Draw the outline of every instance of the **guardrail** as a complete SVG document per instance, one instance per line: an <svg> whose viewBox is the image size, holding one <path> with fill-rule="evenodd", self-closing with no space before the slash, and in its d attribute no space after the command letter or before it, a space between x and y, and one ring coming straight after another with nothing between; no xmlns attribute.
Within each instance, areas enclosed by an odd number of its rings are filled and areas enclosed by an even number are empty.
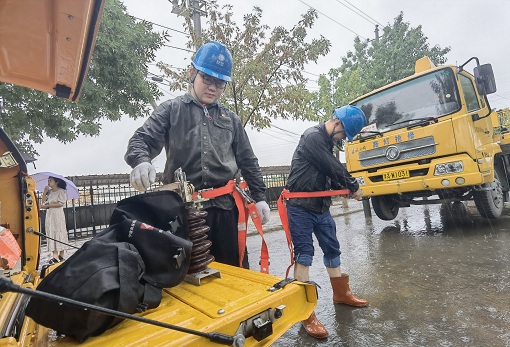
<svg viewBox="0 0 510 347"><path fill-rule="evenodd" d="M128 174L114 174L110 175L102 175L72 176L67 178L74 182L78 186L80 193L80 198L67 201L64 210L69 239L76 239L89 238L94 236L109 225L110 217L118 201L140 193L130 187ZM289 166L278 166L276 167L268 167L262 168L263 178L267 188L266 198L271 209L277 209L277 200L288 179ZM45 210L41 210L41 230L45 234ZM40 200L42 194L39 194L39 202ZM158 182L160 177L159 173Z"/></svg>

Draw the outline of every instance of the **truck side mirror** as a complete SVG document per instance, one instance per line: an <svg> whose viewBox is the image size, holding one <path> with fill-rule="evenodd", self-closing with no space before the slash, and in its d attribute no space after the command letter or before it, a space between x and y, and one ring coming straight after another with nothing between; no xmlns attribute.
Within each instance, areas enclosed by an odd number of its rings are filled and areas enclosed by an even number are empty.
<svg viewBox="0 0 510 347"><path fill-rule="evenodd" d="M474 76L478 91L480 95L486 95L494 93L497 91L494 74L492 68L491 64L483 64L485 65L480 65L474 68Z"/></svg>

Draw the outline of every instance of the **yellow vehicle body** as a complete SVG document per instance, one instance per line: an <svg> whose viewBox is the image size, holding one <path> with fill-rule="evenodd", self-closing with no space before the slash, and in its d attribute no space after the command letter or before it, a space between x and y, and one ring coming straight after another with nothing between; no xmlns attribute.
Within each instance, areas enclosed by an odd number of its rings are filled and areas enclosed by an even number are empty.
<svg viewBox="0 0 510 347"><path fill-rule="evenodd" d="M376 214L383 219L389 220L394 218L399 208L414 204L445 203L475 199L481 209L488 199L496 199L480 192L496 189L492 184L499 180L495 173L495 167L501 165L499 177L504 178L505 163L498 164L504 154L501 145L503 132L497 112L491 110L486 98L478 92L474 76L455 66L436 66L426 57L416 62L415 74L374 91L355 100L351 103L361 108L367 116L369 124L361 132L357 139L345 146L347 169L358 181L366 197L371 197ZM499 191L509 190L507 182ZM504 204L499 196L496 204ZM438 199L424 199L435 195Z"/></svg>
<svg viewBox="0 0 510 347"><path fill-rule="evenodd" d="M317 304L317 292L314 285L293 281L280 288L273 288L282 278L213 262L208 266L215 275L202 278L199 286L185 281L170 289L164 289L161 303L158 307L136 315L156 321L206 333L213 332L245 337L245 342L236 346L269 346L293 325L309 317ZM78 100L92 54L105 0L1 0L0 5L0 82L10 83L36 89L74 101ZM12 290L0 294L0 346L110 346L218 346L219 344L203 337L129 319L123 321L99 336L90 338L81 344L68 337L57 336L56 332L37 324L23 313L31 295ZM34 181L29 175L22 155L4 131L0 127L0 224L11 231L22 251L21 257L13 269L2 270L2 277L10 279L14 285L34 291L41 280L39 266L40 237L35 232L39 232L39 217ZM247 327L258 318L267 317L270 312L271 332L256 340ZM57 264L48 268L46 273L56 268Z"/></svg>
<svg viewBox="0 0 510 347"><path fill-rule="evenodd" d="M1 0L0 5L0 81L27 87L76 101L78 100L88 69L105 0L92 1L74 0Z"/></svg>
<svg viewBox="0 0 510 347"><path fill-rule="evenodd" d="M314 310L317 300L316 286L298 282L293 282L276 291L269 290L273 285L282 280L282 278L213 262L209 267L220 272L221 278L213 276L203 279L200 286L184 282L175 287L163 291L163 297L160 305L156 308L137 315L153 320L203 332L215 332L234 336L247 319L260 316L262 312L283 307L283 315L272 324L272 335L258 342L254 337L247 337L244 346L269 346L297 322L306 319ZM67 337L56 335L54 331L35 323L32 319L22 316L22 309L28 299L26 295L15 293L4 293L0 305L0 317L2 321L2 331L10 331L11 326L19 329L14 336L0 338L0 346L37 346L41 347L54 346L116 346L120 347L133 346L220 346L206 338L127 319L97 337L92 337L81 343ZM28 288L35 288L37 283L25 281L27 273L23 272L10 277L15 283ZM15 321L20 316L24 318L21 325ZM40 279L36 276L32 278L37 282Z"/></svg>

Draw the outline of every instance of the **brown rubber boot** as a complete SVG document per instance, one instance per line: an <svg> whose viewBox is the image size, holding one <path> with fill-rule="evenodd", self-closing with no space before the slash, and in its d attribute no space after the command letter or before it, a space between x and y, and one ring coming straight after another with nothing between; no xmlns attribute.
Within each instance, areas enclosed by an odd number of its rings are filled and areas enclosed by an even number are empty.
<svg viewBox="0 0 510 347"><path fill-rule="evenodd" d="M313 337L319 339L323 339L327 337L329 335L327 331L323 325L317 318L315 314L315 312L313 312L307 320L302 321L303 326L308 334Z"/></svg>
<svg viewBox="0 0 510 347"><path fill-rule="evenodd" d="M336 304L344 304L359 307L364 307L368 306L368 301L361 299L355 297L352 293L349 286L349 275L345 274L342 274L341 277L335 277L330 279L333 290L333 302Z"/></svg>

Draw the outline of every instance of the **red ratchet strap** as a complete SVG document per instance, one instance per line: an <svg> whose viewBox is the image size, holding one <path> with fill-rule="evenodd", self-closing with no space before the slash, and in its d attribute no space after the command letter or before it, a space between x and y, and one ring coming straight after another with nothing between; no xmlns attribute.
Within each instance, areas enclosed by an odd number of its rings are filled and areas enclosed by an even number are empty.
<svg viewBox="0 0 510 347"><path fill-rule="evenodd" d="M287 212L285 201L291 198L311 198L333 196L346 196L352 194L351 190L346 189L340 190L335 190L312 192L290 192L284 188L277 202L279 215L286 237L290 254L291 263L286 272L286 277L287 279L290 270L294 263L293 254L293 247L291 238Z"/></svg>
<svg viewBox="0 0 510 347"><path fill-rule="evenodd" d="M211 199L220 196L230 194L233 196L239 213L238 222L238 238L239 260L239 266L242 267L242 261L244 257L246 248L248 223L248 215L250 216L262 239L260 259L260 272L265 273L269 273L269 255L267 245L265 241L261 221L254 200L244 191L248 186L246 182L241 182L237 187L234 180L230 180L225 186L209 190L200 191L201 197ZM197 197L198 192L194 192L193 198Z"/></svg>

